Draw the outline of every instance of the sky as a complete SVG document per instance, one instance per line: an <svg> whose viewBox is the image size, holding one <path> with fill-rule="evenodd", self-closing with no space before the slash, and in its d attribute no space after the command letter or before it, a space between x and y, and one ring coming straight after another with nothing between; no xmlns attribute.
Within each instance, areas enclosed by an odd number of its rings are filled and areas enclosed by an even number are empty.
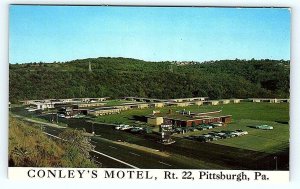
<svg viewBox="0 0 300 189"><path fill-rule="evenodd" d="M16 63L67 61L77 59L103 57L121 57L134 58L149 61L204 61L228 59L263 59L290 60L290 10L285 8L240 8L166 7L118 7L96 6L45 6L23 5L10 5L9 20L9 63Z"/></svg>

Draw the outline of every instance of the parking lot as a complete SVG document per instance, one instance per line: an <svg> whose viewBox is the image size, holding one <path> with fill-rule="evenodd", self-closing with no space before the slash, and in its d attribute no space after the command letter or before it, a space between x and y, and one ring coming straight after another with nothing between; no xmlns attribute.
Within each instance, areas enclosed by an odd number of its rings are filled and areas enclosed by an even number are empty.
<svg viewBox="0 0 300 189"><path fill-rule="evenodd" d="M248 132L246 131L241 130L229 131L224 130L220 131L212 131L208 133L200 135L196 135L188 136L184 137L187 139L194 140L202 142L206 142L213 141L230 138L236 137L240 137L248 134Z"/></svg>

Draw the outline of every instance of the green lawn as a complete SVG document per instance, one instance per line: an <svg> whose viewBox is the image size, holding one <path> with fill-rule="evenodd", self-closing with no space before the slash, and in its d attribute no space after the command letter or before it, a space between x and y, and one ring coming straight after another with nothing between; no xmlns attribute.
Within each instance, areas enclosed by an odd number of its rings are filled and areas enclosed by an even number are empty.
<svg viewBox="0 0 300 189"><path fill-rule="evenodd" d="M271 121L285 121L283 122L289 121L289 104L285 103L278 104L266 103L258 103L244 102L246 103L232 104L221 105L213 106L209 105L205 106L199 106L193 105L195 106L181 107L172 107L171 109L175 111L178 110L186 109L187 111L196 112L203 112L221 110L223 111L220 113L225 115L228 114L232 115L233 120L246 119L260 120ZM167 112L169 108L170 107L166 107L162 108L161 112Z"/></svg>
<svg viewBox="0 0 300 189"><path fill-rule="evenodd" d="M222 110L221 114L227 115L228 114L232 115L233 121L243 119L259 120L268 121L276 121L285 122L289 121L289 104L285 103L278 104L264 103L254 103L248 102L250 103L231 104L212 106L197 106L197 105L185 107L169 107L157 108L135 109L123 111L119 114L115 114L96 117L96 121L110 123L134 123L133 116L136 115L147 115L151 114L153 110L159 110L163 113L167 113L170 108L173 112L185 109L185 110L193 112L205 112L209 111Z"/></svg>
<svg viewBox="0 0 300 189"><path fill-rule="evenodd" d="M134 118L133 116L137 115L139 116L151 114L153 109L133 109L131 110L123 111L119 114L113 114L109 115L99 116L96 118L95 117L95 121L102 123L109 123L122 124L120 123L132 124L136 122L137 121L132 118Z"/></svg>

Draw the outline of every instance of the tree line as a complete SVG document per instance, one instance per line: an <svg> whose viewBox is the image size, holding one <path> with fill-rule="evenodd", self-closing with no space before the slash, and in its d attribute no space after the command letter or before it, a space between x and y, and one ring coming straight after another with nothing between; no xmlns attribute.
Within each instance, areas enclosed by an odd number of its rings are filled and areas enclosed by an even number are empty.
<svg viewBox="0 0 300 189"><path fill-rule="evenodd" d="M157 98L175 98L186 97L207 96L213 99L232 98L266 97L289 98L289 74L290 62L282 60L271 60L267 59L259 60L226 60L203 62L194 62L185 65L181 65L176 62L148 62L141 60L125 58L105 58L101 57L76 60L64 62L43 63L9 64L9 99L12 103L20 100L31 99L58 98L91 97L101 97L108 96L112 98L117 98L127 96L135 96ZM89 62L93 70L89 72Z"/></svg>

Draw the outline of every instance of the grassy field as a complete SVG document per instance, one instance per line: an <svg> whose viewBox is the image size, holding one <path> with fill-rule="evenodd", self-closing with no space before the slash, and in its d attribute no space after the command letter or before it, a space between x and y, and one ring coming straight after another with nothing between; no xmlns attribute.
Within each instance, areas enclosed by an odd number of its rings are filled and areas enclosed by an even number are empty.
<svg viewBox="0 0 300 189"><path fill-rule="evenodd" d="M231 104L212 106L197 106L197 105L185 107L168 107L158 108L136 109L126 111L122 111L120 114L116 114L100 116L95 119L100 122L113 123L134 123L133 115L147 115L151 114L153 110L159 110L163 113L167 113L170 108L173 112L185 109L185 110L193 112L202 112L222 110L222 114L228 114L232 115L233 121L243 119L259 120L264 121L268 121L289 122L289 104L283 103L279 104L263 103L252 103L248 102L250 103Z"/></svg>

